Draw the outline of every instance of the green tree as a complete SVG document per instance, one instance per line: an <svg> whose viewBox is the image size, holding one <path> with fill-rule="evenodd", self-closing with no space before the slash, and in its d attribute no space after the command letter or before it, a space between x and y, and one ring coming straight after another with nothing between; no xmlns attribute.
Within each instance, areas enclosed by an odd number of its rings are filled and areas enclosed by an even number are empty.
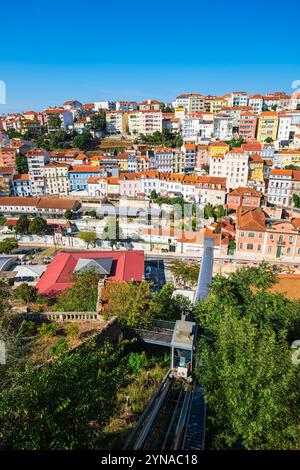
<svg viewBox="0 0 300 470"><path fill-rule="evenodd" d="M88 232L84 231L79 233L79 238L87 244L87 248L90 244L91 245L95 247L98 239L96 233L94 232Z"/></svg>
<svg viewBox="0 0 300 470"><path fill-rule="evenodd" d="M139 328L146 328L150 326L152 322L151 311L149 310L150 302L150 284L144 281L140 283L132 281L127 282L123 281L117 282L108 282L105 289L103 301L105 306L105 312L107 316L117 316L121 324L126 327Z"/></svg>
<svg viewBox="0 0 300 470"><path fill-rule="evenodd" d="M150 199L154 201L157 199L158 195L155 189L153 189L150 193Z"/></svg>
<svg viewBox="0 0 300 470"><path fill-rule="evenodd" d="M119 224L119 220L117 216L111 216L107 218L106 226L105 224L103 235L104 240L107 240L111 242L112 246L113 247L117 242L118 241L123 239L123 233L121 228Z"/></svg>
<svg viewBox="0 0 300 470"><path fill-rule="evenodd" d="M274 141L273 140L272 137L267 137L265 140L266 143L270 143Z"/></svg>
<svg viewBox="0 0 300 470"><path fill-rule="evenodd" d="M0 253L10 254L14 249L18 248L19 245L16 239L12 238L4 238L0 243Z"/></svg>
<svg viewBox="0 0 300 470"><path fill-rule="evenodd" d="M21 300L26 303L35 302L35 301L37 297L37 290L34 286L30 286L28 283L22 283L12 291L15 298Z"/></svg>
<svg viewBox="0 0 300 470"><path fill-rule="evenodd" d="M300 196L298 194L294 193L292 196L292 200L294 205L296 208L300 208Z"/></svg>
<svg viewBox="0 0 300 470"><path fill-rule="evenodd" d="M270 293L269 289L277 279L272 267L263 262L257 268L253 267L242 268L226 277L216 275L211 284L207 300L198 303L195 309L195 317L200 326L202 332L196 360L196 375L205 389L208 408L207 430L208 446L213 449L287 449L299 447L299 387L295 386L299 378L299 368L292 364L288 341L299 334L295 328L299 324L300 318L299 302L289 300L283 295Z"/></svg>
<svg viewBox="0 0 300 470"><path fill-rule="evenodd" d="M100 112L99 114L95 114L91 116L89 124L88 123L89 128L95 131L102 131L102 132L106 130L106 113L104 112Z"/></svg>
<svg viewBox="0 0 300 470"><path fill-rule="evenodd" d="M69 209L67 209L64 214L65 219L70 220L71 220L73 216L73 212Z"/></svg>
<svg viewBox="0 0 300 470"><path fill-rule="evenodd" d="M284 168L284 169L293 170L299 171L300 169L300 167L296 165L292 164L288 164L290 165L286 165Z"/></svg>
<svg viewBox="0 0 300 470"><path fill-rule="evenodd" d="M16 223L16 233L21 234L25 234L26 236L29 232L29 227L30 221L26 215L23 215L19 217Z"/></svg>
<svg viewBox="0 0 300 470"><path fill-rule="evenodd" d="M16 167L19 174L23 174L28 173L28 164L27 159L24 155L20 154L17 154L16 157Z"/></svg>
<svg viewBox="0 0 300 470"><path fill-rule="evenodd" d="M0 277L0 318L9 308L9 300L11 296L10 289L10 288L6 280ZM0 334L0 339L2 339L1 336ZM1 334L1 329L0 332Z"/></svg>
<svg viewBox="0 0 300 470"><path fill-rule="evenodd" d="M193 306L187 297L180 295L174 295L175 289L173 285L169 284L165 284L159 292L154 292L151 299L150 304L150 316L153 318L169 321L175 321L181 318L182 314L188 316L192 314L193 310Z"/></svg>
<svg viewBox="0 0 300 470"><path fill-rule="evenodd" d="M16 373L11 387L0 390L0 449L29 450L49 449L54 450L97 449L103 447L103 429L117 410L117 395L126 382L128 371L128 359L120 345L116 351L107 343L99 349L95 342L90 341L71 353L65 352L60 354L50 363L38 368L29 364L22 373Z"/></svg>
<svg viewBox="0 0 300 470"><path fill-rule="evenodd" d="M37 216L32 219L29 225L29 233L35 235L43 235L47 230L47 223L45 219Z"/></svg>
<svg viewBox="0 0 300 470"><path fill-rule="evenodd" d="M61 127L62 122L61 119L58 114L52 114L48 116L47 125L48 125L48 129L60 129Z"/></svg>
<svg viewBox="0 0 300 470"><path fill-rule="evenodd" d="M73 143L74 147L78 148L81 150L88 150L92 142L92 138L89 132L83 132L83 133L77 136L73 139Z"/></svg>
<svg viewBox="0 0 300 470"><path fill-rule="evenodd" d="M206 391L206 399L208 408L207 427L208 446L212 449L241 449L258 450L299 448L299 388L296 383L300 380L299 369L292 364L290 351L284 337L277 339L274 331L270 328L259 328L248 318L237 318L228 309L218 321L210 325L206 323L205 331L198 347L196 374L200 382Z"/></svg>
<svg viewBox="0 0 300 470"><path fill-rule="evenodd" d="M192 286L196 286L199 274L199 262L194 262L190 263L183 260L175 260L170 262L169 267L170 272L172 273L176 281L182 283L186 286L186 284L190 284Z"/></svg>
<svg viewBox="0 0 300 470"><path fill-rule="evenodd" d="M204 208L204 217L205 219L214 218L215 214L213 205L209 204L207 204Z"/></svg>
<svg viewBox="0 0 300 470"><path fill-rule="evenodd" d="M96 311L97 300L98 296L98 284L100 276L93 267L77 273L73 273L73 279L72 277L73 286L65 290L58 296L56 304L54 306L54 311L84 312L82 311Z"/></svg>

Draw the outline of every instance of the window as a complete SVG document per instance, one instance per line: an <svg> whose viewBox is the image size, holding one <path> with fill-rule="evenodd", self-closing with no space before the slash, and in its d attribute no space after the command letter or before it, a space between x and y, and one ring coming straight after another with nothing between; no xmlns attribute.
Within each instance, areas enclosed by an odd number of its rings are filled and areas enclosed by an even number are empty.
<svg viewBox="0 0 300 470"><path fill-rule="evenodd" d="M249 232L248 235L250 238L255 238L255 233L253 232Z"/></svg>
<svg viewBox="0 0 300 470"><path fill-rule="evenodd" d="M241 237L244 237L244 232L241 232Z"/></svg>
<svg viewBox="0 0 300 470"><path fill-rule="evenodd" d="M247 245L247 249L249 250L253 250L253 244L248 243Z"/></svg>
<svg viewBox="0 0 300 470"><path fill-rule="evenodd" d="M287 254L290 254L291 250L291 248L287 248Z"/></svg>

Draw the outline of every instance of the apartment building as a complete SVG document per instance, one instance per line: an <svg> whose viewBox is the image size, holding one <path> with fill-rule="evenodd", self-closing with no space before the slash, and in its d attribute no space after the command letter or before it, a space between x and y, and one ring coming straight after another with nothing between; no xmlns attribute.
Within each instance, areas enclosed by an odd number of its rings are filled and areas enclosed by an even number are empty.
<svg viewBox="0 0 300 470"><path fill-rule="evenodd" d="M137 134L150 135L157 131L162 133L162 113L157 110L140 110L138 111L133 111L128 114L128 129L130 134Z"/></svg>
<svg viewBox="0 0 300 470"><path fill-rule="evenodd" d="M277 140L279 141L279 145L282 147L287 147L292 139L291 131L292 129L292 116L285 113L279 113L279 120L278 129Z"/></svg>
<svg viewBox="0 0 300 470"><path fill-rule="evenodd" d="M34 196L39 196L45 193L45 167L48 162L49 164L49 156L48 152L42 149L34 149L36 150L29 151L26 156L27 157L29 178L31 186L31 194Z"/></svg>
<svg viewBox="0 0 300 470"><path fill-rule="evenodd" d="M141 111L160 111L163 107L163 103L160 102L156 100L147 99L149 100L144 100L144 101L138 104L138 109Z"/></svg>
<svg viewBox="0 0 300 470"><path fill-rule="evenodd" d="M98 102L94 102L93 107L94 111L107 110L109 111L116 110L116 102L112 101L100 101Z"/></svg>
<svg viewBox="0 0 300 470"><path fill-rule="evenodd" d="M237 210L241 206L249 208L253 208L260 207L263 198L263 194L255 189L247 187L238 187L228 193L227 198L227 209Z"/></svg>
<svg viewBox="0 0 300 470"><path fill-rule="evenodd" d="M138 104L137 106L137 102L133 101L117 101L116 104L116 111L122 111L127 112L137 110Z"/></svg>
<svg viewBox="0 0 300 470"><path fill-rule="evenodd" d="M91 166L81 165L79 166L71 166L68 171L68 179L69 191L82 191L88 189L88 182L89 178L94 177L99 177L103 175L103 171L97 166Z"/></svg>
<svg viewBox="0 0 300 470"><path fill-rule="evenodd" d="M15 166L17 151L18 150L14 147L2 146L4 147L0 147L0 166Z"/></svg>
<svg viewBox="0 0 300 470"><path fill-rule="evenodd" d="M205 111L205 96L201 94L196 94L191 93L193 94L182 94L177 97L173 102L172 104L175 109L178 108L184 108L187 113L190 114Z"/></svg>
<svg viewBox="0 0 300 470"><path fill-rule="evenodd" d="M199 176L195 184L195 188L196 200L202 205L212 204L213 205L224 205L226 196L226 178L213 177L209 176Z"/></svg>
<svg viewBox="0 0 300 470"><path fill-rule="evenodd" d="M62 108L50 108L43 111L44 118L48 129L48 132L51 132L56 131L60 129L65 131L69 129L70 126L73 126L73 116L72 112L66 109ZM53 126L52 122L51 117L57 117L58 122L58 126Z"/></svg>
<svg viewBox="0 0 300 470"><path fill-rule="evenodd" d="M269 202L277 205L286 206L291 205L292 201L293 188L296 182L298 183L300 180L300 171L281 169L272 169L270 172L268 190L268 196Z"/></svg>
<svg viewBox="0 0 300 470"><path fill-rule="evenodd" d="M212 118L209 119L209 115L197 114L186 116L182 121L182 137L183 141L187 142L200 143L202 142L209 143L213 134L214 128L214 124Z"/></svg>
<svg viewBox="0 0 300 470"><path fill-rule="evenodd" d="M273 161L276 168L282 169L286 168L284 167L290 165L300 166L300 150L297 150L288 149L284 150L281 150L274 153Z"/></svg>
<svg viewBox="0 0 300 470"><path fill-rule="evenodd" d="M220 115L214 116L213 129L213 134L215 139L222 140L228 140L232 139L233 135L233 121L232 117L231 117L224 114Z"/></svg>
<svg viewBox="0 0 300 470"><path fill-rule="evenodd" d="M237 107L243 107L248 105L249 96L248 96L247 92L242 91L238 91L236 92L232 92L229 96L228 102L228 106Z"/></svg>
<svg viewBox="0 0 300 470"><path fill-rule="evenodd" d="M236 238L236 254L247 258L252 257L255 259L273 259L284 258L292 261L300 258L300 238L299 234L300 220L296 218L290 221L285 219L281 220L273 221L268 218L262 208L248 209L240 207L237 213Z"/></svg>
<svg viewBox="0 0 300 470"><path fill-rule="evenodd" d="M31 193L32 188L29 177L28 173L24 174L18 175L13 176L12 185L12 191L15 196L22 197L28 197L32 196L32 191Z"/></svg>
<svg viewBox="0 0 300 470"><path fill-rule="evenodd" d="M240 186L247 186L248 176L248 165L249 157L248 153L244 152L240 149L236 148L229 151L223 155L216 155L211 158L210 162L209 175L217 177L222 177L227 179L227 189L233 189Z"/></svg>
<svg viewBox="0 0 300 470"><path fill-rule="evenodd" d="M197 152L197 146L194 144L184 144L181 149L183 151L184 155L184 171L187 173L193 172L196 166L198 150Z"/></svg>
<svg viewBox="0 0 300 470"><path fill-rule="evenodd" d="M106 129L107 133L112 134L126 134L128 131L128 114L125 112L121 110L117 111L108 111L106 114Z"/></svg>
<svg viewBox="0 0 300 470"><path fill-rule="evenodd" d="M5 166L6 167L0 166L0 195L3 196L8 196L11 194L13 185L12 184L13 177L15 173L15 169L13 166L9 167Z"/></svg>
<svg viewBox="0 0 300 470"><path fill-rule="evenodd" d="M248 104L251 108L252 107L254 114L258 115L261 114L264 108L264 99L262 95L256 94L254 95L250 95L248 102Z"/></svg>
<svg viewBox="0 0 300 470"><path fill-rule="evenodd" d="M277 112L273 111L266 111L261 113L258 117L258 121L257 140L262 142L269 138L275 141L277 137L277 133L279 120Z"/></svg>
<svg viewBox="0 0 300 470"><path fill-rule="evenodd" d="M249 170L248 179L254 181L264 182L264 162L261 155L257 154L252 154L249 158Z"/></svg>
<svg viewBox="0 0 300 470"><path fill-rule="evenodd" d="M153 150L149 150L147 154L149 161L149 170L156 170L162 172L174 172L175 162L174 150L171 148L156 148Z"/></svg>
<svg viewBox="0 0 300 470"><path fill-rule="evenodd" d="M250 141L254 140L256 136L257 124L257 118L255 114L250 112L242 112L240 116L239 127L239 135L246 141Z"/></svg>
<svg viewBox="0 0 300 470"><path fill-rule="evenodd" d="M45 194L56 194L67 195L69 191L69 187L68 172L69 165L66 163L47 163L44 170L45 180Z"/></svg>

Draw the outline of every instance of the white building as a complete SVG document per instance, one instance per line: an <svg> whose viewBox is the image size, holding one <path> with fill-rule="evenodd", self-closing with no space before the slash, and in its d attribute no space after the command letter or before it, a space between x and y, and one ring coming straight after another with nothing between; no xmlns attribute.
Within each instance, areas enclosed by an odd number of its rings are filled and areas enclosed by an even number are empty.
<svg viewBox="0 0 300 470"><path fill-rule="evenodd" d="M292 190L293 170L276 169L272 169L270 172L268 191L268 196L269 202L278 205L288 206L291 202Z"/></svg>
<svg viewBox="0 0 300 470"><path fill-rule="evenodd" d="M174 100L172 104L174 108L182 107L185 108L186 112L189 114L194 113L201 112L205 110L205 99L204 95L200 94L181 94Z"/></svg>
<svg viewBox="0 0 300 470"><path fill-rule="evenodd" d="M162 133L162 113L157 110L147 110L143 111L139 110L140 111L133 111L128 114L128 129L131 134L137 134L150 135L157 131Z"/></svg>
<svg viewBox="0 0 300 470"><path fill-rule="evenodd" d="M94 102L94 109L95 111L104 110L110 110L108 111L116 110L116 103L113 101L102 101L98 102Z"/></svg>
<svg viewBox="0 0 300 470"><path fill-rule="evenodd" d="M137 102L133 101L118 101L114 104L116 104L116 110L119 111L125 111L127 112L137 110Z"/></svg>
<svg viewBox="0 0 300 470"><path fill-rule="evenodd" d="M224 115L217 115L215 116L214 117L214 128L213 132L214 134L214 138L219 140L222 141L231 140L233 136L233 121L232 117Z"/></svg>
<svg viewBox="0 0 300 470"><path fill-rule="evenodd" d="M45 194L58 194L67 195L69 191L68 176L68 171L69 165L66 163L47 163L44 168L45 184Z"/></svg>
<svg viewBox="0 0 300 470"><path fill-rule="evenodd" d="M256 114L260 114L263 110L264 104L264 100L262 95L258 95L258 94L256 95L251 95L249 98L248 104L252 107L254 113Z"/></svg>
<svg viewBox="0 0 300 470"><path fill-rule="evenodd" d="M73 115L71 111L63 108L50 108L43 111L44 116L46 124L47 124L48 131L51 132L56 131L60 129L65 131L69 129L73 124ZM60 121L60 128L53 126L53 125L51 121L51 117L57 117Z"/></svg>
<svg viewBox="0 0 300 470"><path fill-rule="evenodd" d="M246 187L248 178L248 163L249 157L248 153L244 152L239 149L234 149L225 154L211 157L210 162L209 175L217 177L226 178L226 185L227 189L233 189L237 187Z"/></svg>
<svg viewBox="0 0 300 470"><path fill-rule="evenodd" d="M240 92L232 92L229 97L228 100L228 106L231 107L243 107L248 106L248 101L249 97L247 93L242 91Z"/></svg>
<svg viewBox="0 0 300 470"><path fill-rule="evenodd" d="M106 129L107 133L112 134L126 134L127 132L127 125L128 121L127 114L123 111L110 111L106 113Z"/></svg>
<svg viewBox="0 0 300 470"><path fill-rule="evenodd" d="M279 121L277 139L279 141L279 145L284 146L288 146L289 144L291 129L292 118L291 115L285 114L279 114Z"/></svg>
<svg viewBox="0 0 300 470"><path fill-rule="evenodd" d="M41 149L36 149L27 153L28 171L31 189L32 196L37 196L41 195L45 193L45 167L49 160L49 155L45 150Z"/></svg>
<svg viewBox="0 0 300 470"><path fill-rule="evenodd" d="M204 143L210 141L213 133L214 127L213 120L206 120L202 114L197 115L189 115L185 117L182 121L182 137L185 142Z"/></svg>

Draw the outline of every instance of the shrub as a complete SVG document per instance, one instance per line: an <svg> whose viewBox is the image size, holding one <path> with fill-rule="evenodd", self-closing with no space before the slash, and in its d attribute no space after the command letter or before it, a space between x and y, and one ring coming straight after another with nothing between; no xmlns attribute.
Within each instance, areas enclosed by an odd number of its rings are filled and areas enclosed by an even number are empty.
<svg viewBox="0 0 300 470"><path fill-rule="evenodd" d="M57 334L58 328L57 324L53 322L49 323L43 323L40 328L39 331L40 335L45 336L54 336Z"/></svg>
<svg viewBox="0 0 300 470"><path fill-rule="evenodd" d="M79 326L73 323L69 323L71 324L67 324L65 328L65 331L68 337L72 338L76 338L79 332Z"/></svg>
<svg viewBox="0 0 300 470"><path fill-rule="evenodd" d="M58 356L64 353L69 349L69 345L68 341L65 338L61 338L57 340L56 343L49 348L49 354L52 356Z"/></svg>

